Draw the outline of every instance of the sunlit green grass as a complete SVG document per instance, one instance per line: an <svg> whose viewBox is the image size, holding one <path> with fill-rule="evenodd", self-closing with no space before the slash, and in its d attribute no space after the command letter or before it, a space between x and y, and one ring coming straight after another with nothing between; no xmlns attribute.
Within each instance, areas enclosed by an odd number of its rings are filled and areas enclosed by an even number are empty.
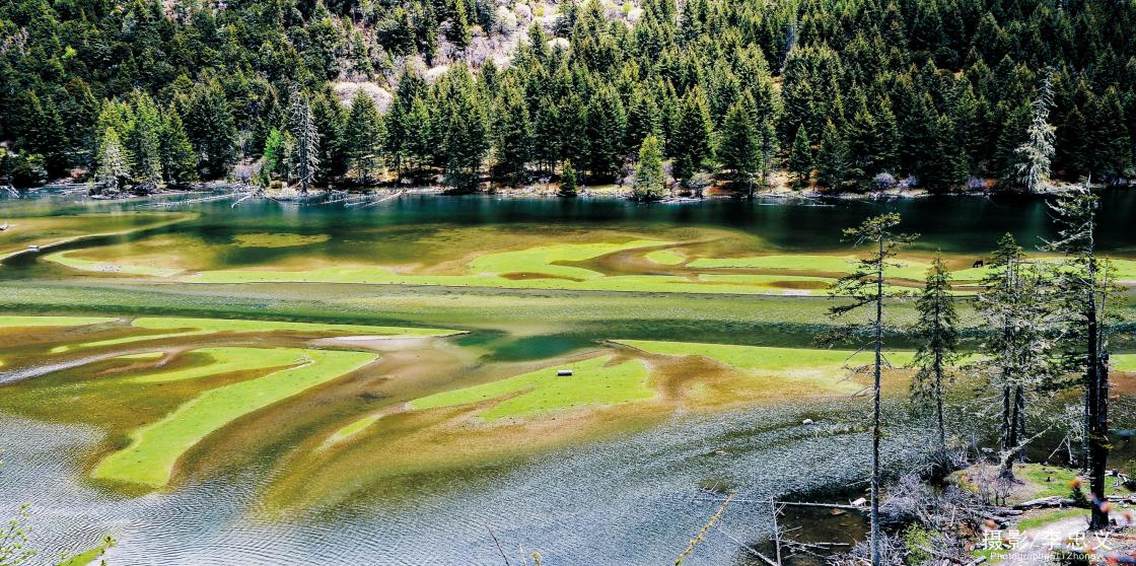
<svg viewBox="0 0 1136 566"><path fill-rule="evenodd" d="M656 393L647 383L648 373L644 363L634 360L610 365L612 356L602 356L574 363L551 367L475 386L448 391L420 398L409 402L409 409L422 410L494 401L491 407L479 413L480 417L489 421L511 417L525 417L560 410L599 405L611 405L652 398ZM556 376L559 369L572 370L572 376Z"/></svg>
<svg viewBox="0 0 1136 566"><path fill-rule="evenodd" d="M271 350L248 348L225 368L226 372L235 369L235 364L243 364L244 369L273 366L288 358L294 367L273 372L265 376L211 389L183 404L160 420L132 432L127 447L105 457L93 470L92 478L141 485L153 488L162 487L170 481L176 463L183 454L207 435L244 415L300 393L307 389L335 379L375 360L377 355L359 352L286 349ZM150 381L168 380L158 374L150 377ZM186 379L186 374L171 372L177 379Z"/></svg>
<svg viewBox="0 0 1136 566"><path fill-rule="evenodd" d="M113 322L118 319L105 317L59 316L0 316L0 328L9 327L21 328L63 326L81 326Z"/></svg>

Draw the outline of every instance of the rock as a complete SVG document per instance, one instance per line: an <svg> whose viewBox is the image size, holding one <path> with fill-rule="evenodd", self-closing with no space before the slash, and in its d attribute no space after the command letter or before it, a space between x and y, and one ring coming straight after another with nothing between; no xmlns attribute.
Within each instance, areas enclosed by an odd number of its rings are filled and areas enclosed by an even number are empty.
<svg viewBox="0 0 1136 566"><path fill-rule="evenodd" d="M810 425L814 424L814 421L811 419L805 419L800 423L803 425Z"/></svg>
<svg viewBox="0 0 1136 566"><path fill-rule="evenodd" d="M514 12L516 15L518 22L525 24L531 22L533 16L531 8L525 4L517 4L514 8Z"/></svg>

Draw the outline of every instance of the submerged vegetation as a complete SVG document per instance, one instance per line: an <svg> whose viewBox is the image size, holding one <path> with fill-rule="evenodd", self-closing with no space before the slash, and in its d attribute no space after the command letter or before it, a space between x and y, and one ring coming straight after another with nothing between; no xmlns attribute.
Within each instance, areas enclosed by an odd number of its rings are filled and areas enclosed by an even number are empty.
<svg viewBox="0 0 1136 566"><path fill-rule="evenodd" d="M315 522L336 526L380 514L412 512L456 530L504 490L521 490L542 512L525 520L539 527L603 498L602 512L651 517L642 556L675 558L697 525L675 520L671 499L684 501L692 521L710 514L732 494L723 526L743 543L708 532L686 560L766 552L767 500L837 502L847 514L815 518L805 538L784 537L786 556L810 541L831 542L826 525L840 523L841 541L876 540L881 559L918 563L930 547L960 558L981 550L985 513L1013 525L1003 507L1015 505L1087 505L1133 493L1108 481L1101 492L1083 467L1090 458L1083 392L1087 336L1079 332L1088 304L1095 304L1107 357L1109 410L1107 468L1128 475L1131 378L1133 260L1124 238L1098 251L1091 193L1078 189L1053 203L1063 223L1056 242L1038 249L1006 239L992 252L937 234L898 248L861 231L875 246L808 240L776 230L778 216L762 216L751 229L687 219L708 203L675 210L666 222L542 223L504 202L436 197L431 201L501 208L472 222L421 222L401 204L358 219L350 209L280 206L284 215L251 218L226 202L197 208L202 214L155 215L106 235L92 219L0 264L0 416L91 433L64 465L71 490L124 507L147 501L208 501L218 489L241 491L232 504L248 510L224 523L293 532ZM493 532L511 544L538 545L544 556L612 557L617 541L593 551L560 531L504 530L495 523ZM13 228L42 219L135 218L151 213L45 215L22 200L11 202ZM1021 516L1023 529L1066 528L1082 515L1031 511ZM873 437L879 442L874 518L859 516L864 493ZM110 529L120 545L106 550L110 563L142 553L142 535ZM821 211L816 227L861 220L837 208L799 207L796 211ZM563 473L575 483L604 484L603 491L548 487ZM896 214L874 219L884 234L907 227ZM639 510L627 501L645 497L657 509ZM639 215L663 208L619 203ZM119 210L130 203L98 203L89 208ZM998 233L988 228L983 243L994 249ZM501 209L509 223L484 223ZM736 511L749 498L761 509Z"/></svg>

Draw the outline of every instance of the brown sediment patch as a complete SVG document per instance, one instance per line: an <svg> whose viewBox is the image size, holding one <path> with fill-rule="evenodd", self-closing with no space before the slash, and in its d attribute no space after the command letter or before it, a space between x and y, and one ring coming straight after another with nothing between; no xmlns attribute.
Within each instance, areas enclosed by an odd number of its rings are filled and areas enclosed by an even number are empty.
<svg viewBox="0 0 1136 566"><path fill-rule="evenodd" d="M829 288L829 284L823 281L772 281L768 283L768 285L775 288L790 289L813 290Z"/></svg>
<svg viewBox="0 0 1136 566"><path fill-rule="evenodd" d="M313 441L306 443L305 450L285 466L286 473L279 475L265 493L267 517L287 516L297 509L327 509L346 505L397 505L409 499L430 477L451 476L448 488L453 489L456 482L475 482L480 475L573 443L592 441L645 428L657 423L666 413L650 403L557 414L541 421L481 423L471 419L477 409L466 407L387 415L349 441L321 452Z"/></svg>
<svg viewBox="0 0 1136 566"><path fill-rule="evenodd" d="M515 280L549 279L566 280L576 282L580 282L584 281L583 279L559 275L536 272L512 272L499 274L504 279Z"/></svg>
<svg viewBox="0 0 1136 566"><path fill-rule="evenodd" d="M177 466L173 480L176 485L192 478L202 478L224 473L239 473L251 466L262 466L268 463L290 475L290 461L300 452L314 448L313 443L320 442L353 420L402 403L410 399L448 386L454 376L467 372L477 359L470 353L441 341L432 341L415 349L385 352L378 362L306 391L301 395L284 400L260 411L248 414L209 435L183 455Z"/></svg>

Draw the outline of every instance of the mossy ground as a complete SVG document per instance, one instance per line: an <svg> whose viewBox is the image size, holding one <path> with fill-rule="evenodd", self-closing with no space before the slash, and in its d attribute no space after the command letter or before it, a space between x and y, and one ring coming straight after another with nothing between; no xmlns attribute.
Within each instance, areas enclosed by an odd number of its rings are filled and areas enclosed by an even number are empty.
<svg viewBox="0 0 1136 566"><path fill-rule="evenodd" d="M435 243L439 247L420 259L378 248L372 257L337 252L343 244L321 235L263 233L240 234L228 242L208 242L183 234L166 234L114 246L66 251L48 255L46 260L78 271L170 279L196 283L306 283L365 284L670 293L821 295L832 281L851 270L855 256L846 249L787 254L745 235L721 230L598 231L592 235L571 231L542 240L530 236L475 240L487 236L486 228L440 228L420 234L406 246L415 250L425 243ZM931 259L918 251L903 255L887 273L893 287L920 286ZM962 294L972 291L988 269L972 267L972 254L948 254L946 258ZM1136 260L1117 259L1114 263L1120 281L1136 281ZM737 255L740 250L757 251L762 255ZM467 238L483 244L475 247Z"/></svg>

